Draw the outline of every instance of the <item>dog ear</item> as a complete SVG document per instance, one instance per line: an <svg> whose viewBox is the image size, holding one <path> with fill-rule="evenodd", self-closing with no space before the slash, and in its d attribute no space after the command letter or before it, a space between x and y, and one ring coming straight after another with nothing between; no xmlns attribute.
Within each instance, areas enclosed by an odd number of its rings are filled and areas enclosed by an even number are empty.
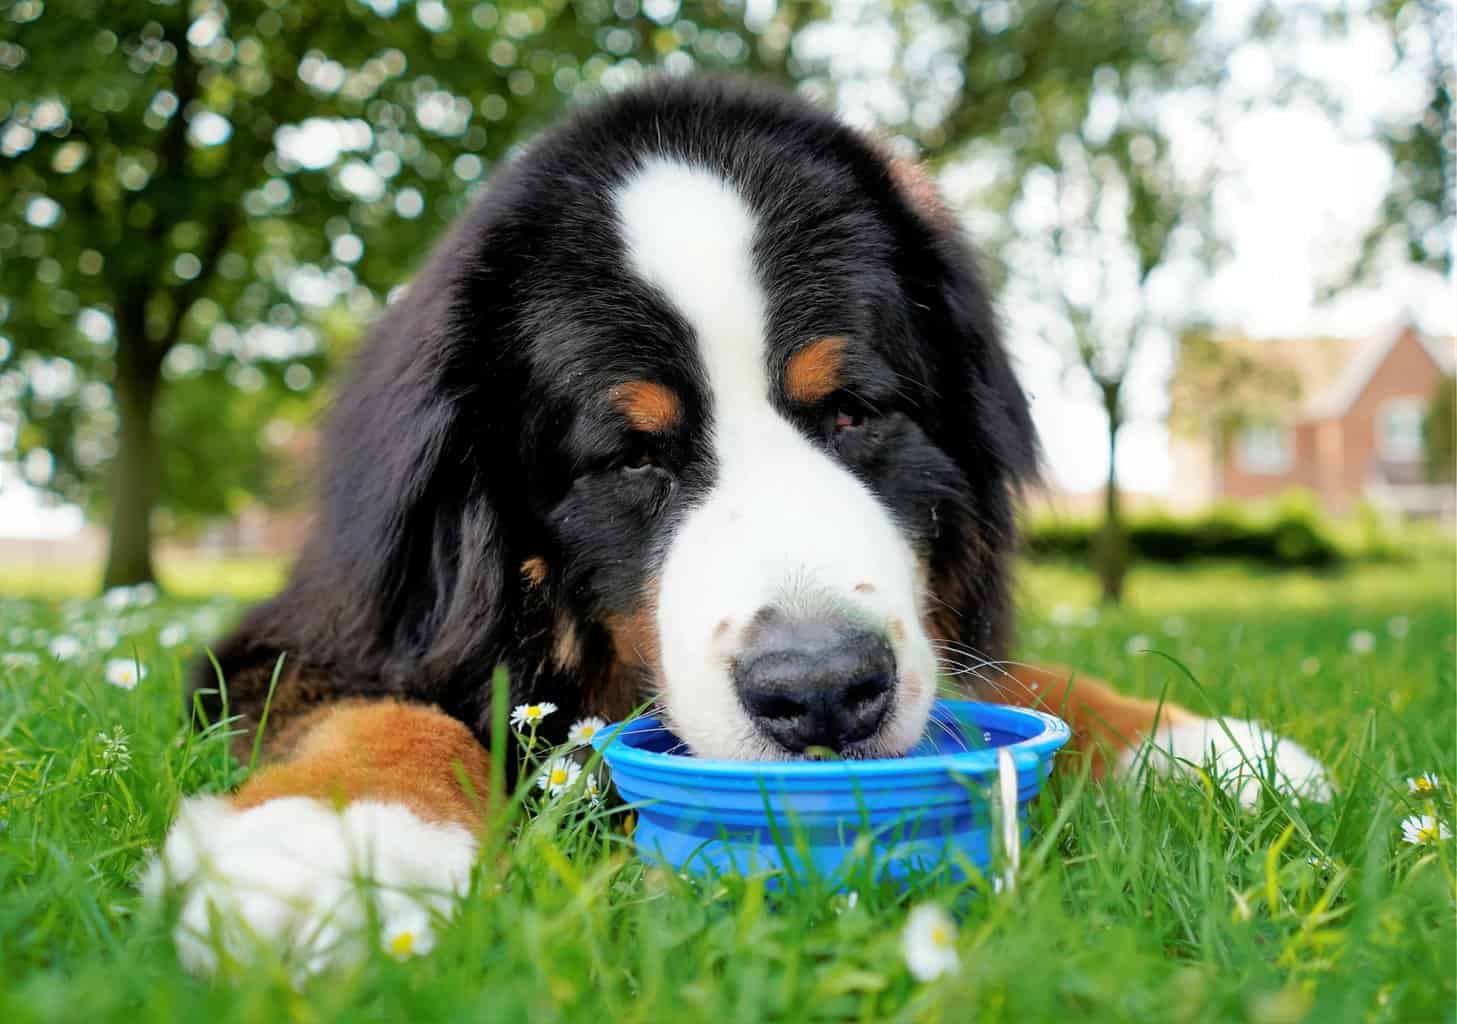
<svg viewBox="0 0 1457 1024"><path fill-rule="evenodd" d="M472 312L470 332L466 331L465 261L456 256L434 259L377 325L336 405L328 430L319 528L304 566L335 591L340 615L335 632L359 649L379 651L385 678L396 672L413 674L415 684L438 684L473 655L488 659L509 604L506 540L492 502L483 451L514 449L490 444L489 403L477 390L492 353Z"/></svg>
<svg viewBox="0 0 1457 1024"><path fill-rule="evenodd" d="M920 168L893 157L887 159L888 175L910 225L902 246L903 283L914 311L914 329L931 361L928 378L938 392L936 443L958 464L970 490L969 504L946 509L930 558L930 585L938 597L930 621L939 638L968 645L983 657L1002 657L1013 628L1009 562L1016 547L1015 516L1021 491L1038 476L1039 449L1027 399L1017 379L971 248L930 179Z"/></svg>

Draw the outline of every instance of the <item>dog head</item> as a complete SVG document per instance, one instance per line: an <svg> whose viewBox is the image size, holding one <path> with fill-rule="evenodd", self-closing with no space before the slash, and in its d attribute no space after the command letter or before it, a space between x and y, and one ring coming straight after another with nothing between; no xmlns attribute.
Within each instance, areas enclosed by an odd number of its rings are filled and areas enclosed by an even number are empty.
<svg viewBox="0 0 1457 1024"><path fill-rule="evenodd" d="M507 664L516 694L619 715L645 697L658 698L675 732L700 756L772 759L825 746L847 757L900 754L920 736L936 689L939 643L998 658L1009 622L1007 571L1016 484L1034 470L1035 442L1026 405L996 333L971 254L923 181L823 112L783 94L721 82L659 82L598 103L536 141L499 173L376 328L342 396L329 434L321 527L296 573L288 617L330 637L332 662L443 705L484 729L491 667Z"/></svg>

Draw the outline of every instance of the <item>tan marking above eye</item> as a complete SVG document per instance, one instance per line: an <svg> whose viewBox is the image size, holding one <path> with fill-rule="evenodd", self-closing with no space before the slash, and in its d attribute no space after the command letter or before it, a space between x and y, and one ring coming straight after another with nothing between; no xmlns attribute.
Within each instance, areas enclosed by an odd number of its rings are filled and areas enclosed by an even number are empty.
<svg viewBox="0 0 1457 1024"><path fill-rule="evenodd" d="M523 562L520 569L522 575L527 584L532 587L538 586L545 580L548 569L544 560L539 557L532 557Z"/></svg>
<svg viewBox="0 0 1457 1024"><path fill-rule="evenodd" d="M842 382L842 367L846 341L841 336L826 336L813 341L796 351L787 362L784 373L784 392L791 402L801 404L811 404L822 400L840 387Z"/></svg>
<svg viewBox="0 0 1457 1024"><path fill-rule="evenodd" d="M634 429L649 433L663 433L675 427L682 420L682 405L676 394L664 385L649 380L633 380L611 387L608 398Z"/></svg>

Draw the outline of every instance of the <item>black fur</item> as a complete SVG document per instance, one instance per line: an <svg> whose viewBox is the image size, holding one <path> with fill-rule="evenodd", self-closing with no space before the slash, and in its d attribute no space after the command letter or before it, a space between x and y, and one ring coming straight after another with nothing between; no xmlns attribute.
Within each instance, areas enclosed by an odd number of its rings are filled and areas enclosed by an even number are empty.
<svg viewBox="0 0 1457 1024"><path fill-rule="evenodd" d="M929 564L943 633L1000 658L1010 625L1009 573L1016 485L1035 471L1036 444L1026 402L1009 366L967 243L896 186L883 153L828 115L789 95L731 80L659 81L585 108L504 167L370 334L326 430L318 524L284 591L252 611L217 650L235 711L256 722L273 663L285 651L301 694L279 696L291 708L340 696L390 694L437 703L485 737L489 731L489 681L498 663L510 671L512 699L554 700L563 726L580 712L623 713L620 671L604 622L637 607L678 509L710 483L714 468L699 446L707 418L698 365L686 324L625 270L610 210L611 189L645 154L677 156L711 166L735 182L763 225L757 254L770 303L770 351L781 366L794 346L831 333L849 337L849 383L820 410L790 412L881 496ZM682 429L647 453L608 412L608 389L628 377L660 380L686 398ZM573 622L581 664L565 671L551 657L557 629ZM535 556L550 568L542 585L528 586L519 567ZM857 416L858 427L837 433L827 427L840 409ZM215 687L213 668L202 665L196 685Z"/></svg>

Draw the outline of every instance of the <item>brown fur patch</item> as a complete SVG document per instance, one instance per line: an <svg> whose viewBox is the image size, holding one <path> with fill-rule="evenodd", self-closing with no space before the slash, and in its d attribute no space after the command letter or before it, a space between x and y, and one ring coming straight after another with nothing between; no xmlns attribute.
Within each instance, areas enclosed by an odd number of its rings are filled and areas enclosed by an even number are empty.
<svg viewBox="0 0 1457 1024"><path fill-rule="evenodd" d="M552 661L556 668L561 671L577 671L581 666L581 647L575 619L567 612L558 610L553 633Z"/></svg>
<svg viewBox="0 0 1457 1024"><path fill-rule="evenodd" d="M810 405L821 400L836 390L841 385L845 338L837 336L828 336L813 341L796 351L787 362L784 374L784 391L791 402Z"/></svg>
<svg viewBox="0 0 1457 1024"><path fill-rule="evenodd" d="M656 623L658 580L651 577L644 587L642 599L630 613L608 616L604 622L612 647L613 658L603 685L590 694L591 711L612 720L629 712L642 699L643 693L661 678L660 646Z"/></svg>
<svg viewBox="0 0 1457 1024"><path fill-rule="evenodd" d="M1094 778L1101 778L1123 750L1139 743L1157 727L1190 721L1198 717L1180 705L1132 697L1119 693L1104 681L1077 676L1067 668L1018 665L1005 669L988 667L981 670L991 678L973 684L979 698L998 703L1043 710L1065 719L1073 732L1070 749L1090 753Z"/></svg>
<svg viewBox="0 0 1457 1024"><path fill-rule="evenodd" d="M924 166L904 158L889 157L887 163L888 171L894 184L910 205L932 226L944 231L952 230L954 222L936 186Z"/></svg>
<svg viewBox="0 0 1457 1024"><path fill-rule="evenodd" d="M612 387L609 393L609 399L635 429L650 433L664 433L676 426L682 420L682 409L680 401L673 391L661 384L645 380L634 380Z"/></svg>
<svg viewBox="0 0 1457 1024"><path fill-rule="evenodd" d="M292 723L285 743L290 757L255 774L233 796L232 803L243 810L283 796L304 796L340 804L365 799L403 804L426 821L456 823L474 829L480 825L481 805L488 794L489 764L487 752L463 724L435 708L389 700L349 700L327 705ZM458 768L474 791L469 795L457 778Z"/></svg>
<svg viewBox="0 0 1457 1024"><path fill-rule="evenodd" d="M540 557L527 558L522 564L520 570L523 578L529 587L535 587L541 585L546 578L548 570L547 563Z"/></svg>

